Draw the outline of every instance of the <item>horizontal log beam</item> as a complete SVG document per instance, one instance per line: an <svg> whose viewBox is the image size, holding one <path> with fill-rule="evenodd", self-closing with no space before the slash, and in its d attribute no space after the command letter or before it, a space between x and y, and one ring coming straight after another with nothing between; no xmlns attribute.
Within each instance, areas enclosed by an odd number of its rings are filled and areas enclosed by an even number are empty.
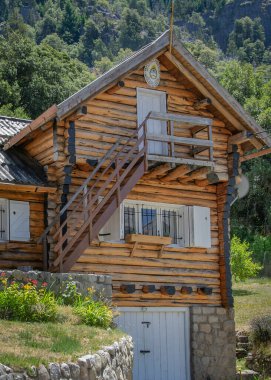
<svg viewBox="0 0 271 380"><path fill-rule="evenodd" d="M174 158L166 156L154 155L148 154L146 158L150 161L165 162L179 164L185 164L190 165L203 166L212 167L214 166L214 162L209 161L205 160L187 159L185 158Z"/></svg>
<svg viewBox="0 0 271 380"><path fill-rule="evenodd" d="M146 138L149 140L153 141L166 142L174 143L191 146L191 145L195 146L208 147L213 147L213 142L210 140L191 138L179 137L167 135L164 136L160 135L161 136L151 134L147 134Z"/></svg>
<svg viewBox="0 0 271 380"><path fill-rule="evenodd" d="M151 112L149 119L150 118L151 119L165 121L173 121L184 124L188 124L192 127L197 125L204 126L208 126L213 124L213 120L209 118L194 116L192 116L184 114L175 114L167 113Z"/></svg>

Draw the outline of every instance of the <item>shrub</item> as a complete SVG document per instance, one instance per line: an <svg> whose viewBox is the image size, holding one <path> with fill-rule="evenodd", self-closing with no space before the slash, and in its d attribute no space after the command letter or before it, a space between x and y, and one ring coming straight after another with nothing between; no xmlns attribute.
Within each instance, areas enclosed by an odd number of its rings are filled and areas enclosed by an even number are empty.
<svg viewBox="0 0 271 380"><path fill-rule="evenodd" d="M2 278L2 284L4 284L4 288L0 292L0 319L17 320L27 322L46 322L55 320L57 315L57 304L54 295L43 288L38 289L33 283L21 284L15 283L8 284L6 280Z"/></svg>
<svg viewBox="0 0 271 380"><path fill-rule="evenodd" d="M58 298L59 304L70 305L72 306L78 303L78 301L80 301L82 297L81 293L78 291L77 286L75 281L68 281L63 283L61 295Z"/></svg>
<svg viewBox="0 0 271 380"><path fill-rule="evenodd" d="M107 305L101 301L85 300L86 301L79 302L75 308L75 312L80 318L82 323L86 324L86 325L98 327L107 328L111 326L113 321L113 312L111 308Z"/></svg>
<svg viewBox="0 0 271 380"><path fill-rule="evenodd" d="M258 264L253 261L252 256L252 252L249 248L249 243L245 241L242 242L237 236L233 236L231 243L231 267L233 276L236 281L240 280L241 281L251 277L255 277L258 274L262 267Z"/></svg>
<svg viewBox="0 0 271 380"><path fill-rule="evenodd" d="M267 315L259 317L258 317L251 321L251 338L254 344L260 344L262 343L265 344L271 342L271 315Z"/></svg>

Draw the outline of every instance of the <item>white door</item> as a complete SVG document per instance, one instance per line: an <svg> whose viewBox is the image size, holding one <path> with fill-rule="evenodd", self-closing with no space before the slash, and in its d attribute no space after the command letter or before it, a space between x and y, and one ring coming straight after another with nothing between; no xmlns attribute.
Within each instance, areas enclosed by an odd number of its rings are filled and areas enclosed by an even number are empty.
<svg viewBox="0 0 271 380"><path fill-rule="evenodd" d="M120 315L117 322L119 327L127 333L132 336L134 343L134 365L133 380L190 380L189 349L189 313L187 308L134 308L119 308Z"/></svg>
<svg viewBox="0 0 271 380"><path fill-rule="evenodd" d="M147 89L137 88L137 103L138 123L139 126L145 119L148 114L152 111L166 113L166 93L161 91L151 90ZM166 122L155 120L149 120L147 123L147 133L158 136L165 135L167 134L167 129ZM167 155L168 152L167 143L163 143L159 141L148 141L148 153L154 155Z"/></svg>

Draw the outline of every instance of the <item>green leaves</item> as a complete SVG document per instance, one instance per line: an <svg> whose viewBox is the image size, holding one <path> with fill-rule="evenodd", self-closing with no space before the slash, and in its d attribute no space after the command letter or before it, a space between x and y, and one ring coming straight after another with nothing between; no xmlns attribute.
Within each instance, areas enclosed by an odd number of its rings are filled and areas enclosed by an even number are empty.
<svg viewBox="0 0 271 380"><path fill-rule="evenodd" d="M250 251L249 244L245 241L242 242L237 236L233 236L231 243L231 267L233 276L236 281L243 281L248 278L255 277L261 269L261 266L253 261L252 256L252 251Z"/></svg>

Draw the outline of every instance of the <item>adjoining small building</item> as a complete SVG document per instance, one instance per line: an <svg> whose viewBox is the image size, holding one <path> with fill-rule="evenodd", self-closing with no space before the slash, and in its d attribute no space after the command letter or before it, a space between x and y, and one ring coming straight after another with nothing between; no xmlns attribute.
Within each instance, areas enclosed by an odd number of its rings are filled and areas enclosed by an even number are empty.
<svg viewBox="0 0 271 380"><path fill-rule="evenodd" d="M241 174L240 164L247 152L271 146L271 142L260 127L243 109L210 75L174 37L171 48L167 31L155 41L143 48L60 104L54 105L32 122L0 117L0 231L0 266L6 268L24 266L53 271L110 274L113 280L113 301L120 309L119 326L134 337L135 347L134 380L235 380L235 337L229 249L229 228L230 206L236 196L236 186Z"/></svg>

